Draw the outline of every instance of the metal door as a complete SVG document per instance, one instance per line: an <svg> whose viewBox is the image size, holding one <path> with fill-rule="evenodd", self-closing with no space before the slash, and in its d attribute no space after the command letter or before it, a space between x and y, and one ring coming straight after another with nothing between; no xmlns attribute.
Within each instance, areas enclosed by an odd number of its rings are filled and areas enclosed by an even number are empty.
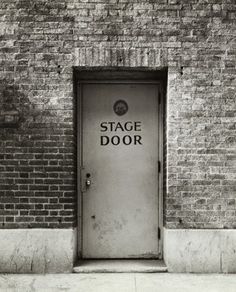
<svg viewBox="0 0 236 292"><path fill-rule="evenodd" d="M82 197L82 258L158 258L158 85L146 83L88 83L82 85L82 166L81 175Z"/></svg>

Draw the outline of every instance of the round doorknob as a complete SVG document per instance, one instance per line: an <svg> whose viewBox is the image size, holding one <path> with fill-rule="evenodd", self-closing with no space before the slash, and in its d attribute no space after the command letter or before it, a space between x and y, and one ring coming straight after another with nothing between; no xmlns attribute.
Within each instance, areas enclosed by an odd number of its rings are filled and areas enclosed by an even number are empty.
<svg viewBox="0 0 236 292"><path fill-rule="evenodd" d="M87 187L91 185L91 180L90 179L86 179L86 185Z"/></svg>

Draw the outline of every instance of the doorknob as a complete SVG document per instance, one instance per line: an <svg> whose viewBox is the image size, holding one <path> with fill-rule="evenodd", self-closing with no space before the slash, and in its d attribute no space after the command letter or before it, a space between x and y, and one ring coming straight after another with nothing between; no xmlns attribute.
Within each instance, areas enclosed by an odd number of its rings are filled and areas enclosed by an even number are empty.
<svg viewBox="0 0 236 292"><path fill-rule="evenodd" d="M86 185L88 188L91 184L91 180L90 179L86 179Z"/></svg>
<svg viewBox="0 0 236 292"><path fill-rule="evenodd" d="M91 174L90 173L86 173L86 183L85 181L86 187L89 187L91 184L91 178L90 180Z"/></svg>
<svg viewBox="0 0 236 292"><path fill-rule="evenodd" d="M86 170L83 168L81 168L81 190L82 192L86 192L91 185L92 184L91 179L91 174L84 171Z"/></svg>

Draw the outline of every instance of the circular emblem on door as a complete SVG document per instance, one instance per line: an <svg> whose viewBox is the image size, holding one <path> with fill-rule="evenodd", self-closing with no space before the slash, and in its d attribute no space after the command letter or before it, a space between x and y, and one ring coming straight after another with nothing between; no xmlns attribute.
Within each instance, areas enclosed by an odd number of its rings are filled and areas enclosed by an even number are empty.
<svg viewBox="0 0 236 292"><path fill-rule="evenodd" d="M126 101L122 100L117 100L119 101L116 101L113 107L114 112L119 116L121 116L125 114L128 110L128 105Z"/></svg>

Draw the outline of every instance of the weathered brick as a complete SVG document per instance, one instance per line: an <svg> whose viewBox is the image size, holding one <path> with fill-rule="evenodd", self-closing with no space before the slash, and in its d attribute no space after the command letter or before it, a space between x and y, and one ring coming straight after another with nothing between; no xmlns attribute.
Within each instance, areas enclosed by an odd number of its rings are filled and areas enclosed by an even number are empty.
<svg viewBox="0 0 236 292"><path fill-rule="evenodd" d="M166 142L166 165L164 201L164 219L167 227L200 228L236 228L234 220L236 205L234 198L236 181L235 150L236 145L235 132L235 114L236 110L235 86L235 4L233 0L225 1L212 0L204 1L165 0L153 1L111 1L99 0L73 1L67 0L57 1L35 0L34 5L29 1L12 0L1 2L0 33L0 193L0 202L5 210L0 215L1 228L56 228L67 228L75 225L76 217L76 126L74 117L75 103L73 95L73 67L80 66L123 67L147 67L152 69L168 67Z"/></svg>

